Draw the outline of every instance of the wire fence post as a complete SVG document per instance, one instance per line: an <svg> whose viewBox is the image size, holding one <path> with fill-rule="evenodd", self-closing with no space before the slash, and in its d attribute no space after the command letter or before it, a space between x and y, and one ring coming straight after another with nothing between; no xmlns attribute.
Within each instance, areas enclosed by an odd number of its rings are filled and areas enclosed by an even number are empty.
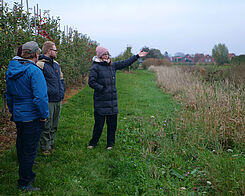
<svg viewBox="0 0 245 196"><path fill-rule="evenodd" d="M38 19L39 12L38 3L37 6L37 10L36 15Z"/></svg>
<svg viewBox="0 0 245 196"><path fill-rule="evenodd" d="M36 7L34 5L34 21L35 33L35 37L36 39L36 34L37 36L36 31Z"/></svg>
<svg viewBox="0 0 245 196"><path fill-rule="evenodd" d="M38 3L37 6L37 14L36 12L37 16L36 14L37 23L36 25L37 27L37 32L36 37L39 33L39 12Z"/></svg>
<svg viewBox="0 0 245 196"><path fill-rule="evenodd" d="M65 26L67 27L66 30L67 40L67 44L69 41L69 36L68 29L68 25Z"/></svg>
<svg viewBox="0 0 245 196"><path fill-rule="evenodd" d="M23 16L22 10L24 9L22 9L23 7L23 0L21 0L21 20Z"/></svg>
<svg viewBox="0 0 245 196"><path fill-rule="evenodd" d="M28 0L26 0L27 12L27 16L28 14L27 19L28 25L28 29L30 32L30 25L29 12L29 7Z"/></svg>

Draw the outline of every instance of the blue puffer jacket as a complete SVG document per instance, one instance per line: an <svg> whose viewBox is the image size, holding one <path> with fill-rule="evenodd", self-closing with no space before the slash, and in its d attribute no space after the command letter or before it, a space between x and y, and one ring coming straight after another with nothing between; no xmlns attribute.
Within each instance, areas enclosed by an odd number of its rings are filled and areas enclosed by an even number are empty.
<svg viewBox="0 0 245 196"><path fill-rule="evenodd" d="M60 65L55 61L51 58L48 57L44 55L41 55L37 64L42 70L47 83L48 92L48 96L49 102L58 102L63 100L64 98L65 90L65 86L62 71L61 73Z"/></svg>
<svg viewBox="0 0 245 196"><path fill-rule="evenodd" d="M95 58L92 64L92 66L89 73L89 79L88 83L90 87L94 89L94 111L100 114L101 115L113 115L118 113L117 95L116 82L116 71L124 68L134 63L139 57L138 55L135 55L124 61L118 61L111 64L111 65L105 62L101 62L101 60L97 58Z"/></svg>
<svg viewBox="0 0 245 196"><path fill-rule="evenodd" d="M17 122L18 121L30 121L39 118L46 119L49 115L49 111L47 91L46 83L42 71L38 68L34 62L25 59L19 58L15 58L10 61L6 75L6 92L7 104L10 112L12 113L13 121Z"/></svg>

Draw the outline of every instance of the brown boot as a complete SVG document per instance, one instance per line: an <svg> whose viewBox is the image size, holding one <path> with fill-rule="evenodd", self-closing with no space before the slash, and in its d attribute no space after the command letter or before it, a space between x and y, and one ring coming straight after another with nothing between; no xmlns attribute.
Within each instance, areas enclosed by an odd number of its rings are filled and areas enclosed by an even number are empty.
<svg viewBox="0 0 245 196"><path fill-rule="evenodd" d="M45 150L42 150L42 154L45 156L47 156L51 154L49 150L43 151Z"/></svg>

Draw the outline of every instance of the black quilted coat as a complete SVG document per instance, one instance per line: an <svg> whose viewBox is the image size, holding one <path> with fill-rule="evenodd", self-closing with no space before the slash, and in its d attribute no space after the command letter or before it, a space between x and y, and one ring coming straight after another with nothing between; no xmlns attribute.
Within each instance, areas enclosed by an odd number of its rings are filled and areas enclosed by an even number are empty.
<svg viewBox="0 0 245 196"><path fill-rule="evenodd" d="M94 97L93 95L94 103L94 112L96 112L101 115L113 115L118 113L117 95L116 84L116 71L124 68L134 63L139 57L138 55L135 55L124 61L118 61L111 64L111 65L105 62L102 62L98 59L97 58L93 61L92 66L89 73L89 79L88 83L90 87L94 89Z"/></svg>

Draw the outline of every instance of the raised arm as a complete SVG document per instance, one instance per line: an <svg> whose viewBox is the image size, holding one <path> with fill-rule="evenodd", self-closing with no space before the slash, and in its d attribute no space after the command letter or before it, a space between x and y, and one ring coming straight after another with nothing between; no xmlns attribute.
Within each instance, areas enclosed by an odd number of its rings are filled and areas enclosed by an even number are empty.
<svg viewBox="0 0 245 196"><path fill-rule="evenodd" d="M145 52L141 50L138 54L140 58L145 56L149 53L147 52Z"/></svg>
<svg viewBox="0 0 245 196"><path fill-rule="evenodd" d="M131 57L123 61L118 61L113 63L113 67L114 66L116 70L120 70L133 64L138 58L146 56L148 53L149 52L146 52L140 51L138 54Z"/></svg>

